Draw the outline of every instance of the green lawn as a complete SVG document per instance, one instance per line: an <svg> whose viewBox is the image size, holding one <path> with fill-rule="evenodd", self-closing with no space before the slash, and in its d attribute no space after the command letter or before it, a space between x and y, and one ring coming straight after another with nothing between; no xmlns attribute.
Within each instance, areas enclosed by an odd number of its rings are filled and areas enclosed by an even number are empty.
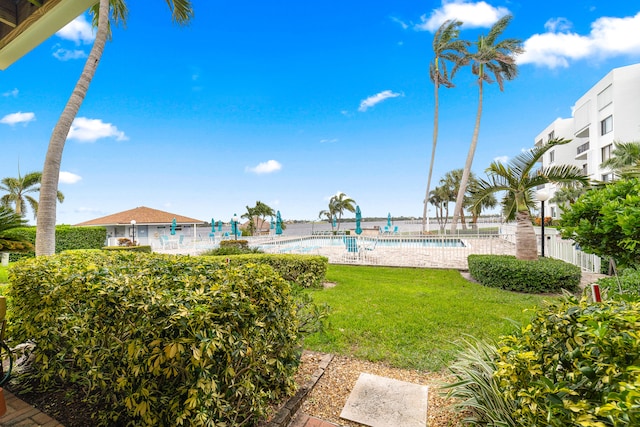
<svg viewBox="0 0 640 427"><path fill-rule="evenodd" d="M305 347L314 350L348 355L373 361L382 361L398 367L434 371L442 369L454 359L456 350L455 343L469 335L480 338L496 338L513 330L511 319L521 322L529 319L529 315L523 311L540 303L547 297L509 292L481 286L467 281L457 271L445 270L348 266L330 265L327 274L327 281L337 283L337 287L311 291L314 300L319 303L327 303L331 308L327 329L322 333L317 333L306 338Z"/></svg>
<svg viewBox="0 0 640 427"><path fill-rule="evenodd" d="M7 267L3 266L0 266L0 284L5 283L7 283L8 280L7 275Z"/></svg>

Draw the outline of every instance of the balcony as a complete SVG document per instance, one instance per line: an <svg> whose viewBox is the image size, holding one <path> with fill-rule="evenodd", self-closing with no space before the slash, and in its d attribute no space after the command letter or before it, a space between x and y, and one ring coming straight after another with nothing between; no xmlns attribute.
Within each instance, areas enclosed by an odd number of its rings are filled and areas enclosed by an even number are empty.
<svg viewBox="0 0 640 427"><path fill-rule="evenodd" d="M587 153L590 147L589 148L589 143L587 140L587 142L577 147L576 161L577 160L582 160L587 158Z"/></svg>

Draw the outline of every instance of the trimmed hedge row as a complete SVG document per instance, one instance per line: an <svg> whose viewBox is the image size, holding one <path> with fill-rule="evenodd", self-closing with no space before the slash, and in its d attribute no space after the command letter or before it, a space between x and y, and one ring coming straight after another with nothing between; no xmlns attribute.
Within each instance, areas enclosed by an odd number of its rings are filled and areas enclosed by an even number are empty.
<svg viewBox="0 0 640 427"><path fill-rule="evenodd" d="M250 425L263 418L271 403L291 393L294 388L293 376L299 362L301 345L296 308L290 285L268 266L246 262L240 269L214 258L146 254L118 251L73 251L58 255L21 261L12 266L10 274L13 313L10 334L15 344L32 340L35 344L32 367L17 379L32 383L36 389L45 390L54 387L69 388L70 384L81 387L92 403L105 410L96 413L96 425L193 425Z"/></svg>
<svg viewBox="0 0 640 427"><path fill-rule="evenodd" d="M58 225L56 228L56 242L55 249L57 254L66 250L83 249L98 249L102 248L106 240L106 228L102 227L75 227L68 225ZM36 234L36 227L23 227L11 231L12 234L20 235L35 246ZM10 261L16 261L23 258L32 258L36 255L33 251L22 254L11 254Z"/></svg>
<svg viewBox="0 0 640 427"><path fill-rule="evenodd" d="M507 290L530 293L559 293L563 289L573 292L577 290L580 282L581 274L580 268L560 260L549 258L541 258L535 261L519 260L513 256L501 255L468 255L469 272L472 277L483 285Z"/></svg>
<svg viewBox="0 0 640 427"><path fill-rule="evenodd" d="M133 252L152 253L152 247L148 245L143 245L139 246L111 246L103 247L102 250L109 251L126 251Z"/></svg>
<svg viewBox="0 0 640 427"><path fill-rule="evenodd" d="M321 286L325 280L328 264L328 260L326 257L311 255L273 254L248 254L244 255L236 255L227 257L223 256L202 256L205 258L210 258L226 262L235 266L240 266L250 263L265 264L270 266L286 280L290 282L306 288L311 287Z"/></svg>

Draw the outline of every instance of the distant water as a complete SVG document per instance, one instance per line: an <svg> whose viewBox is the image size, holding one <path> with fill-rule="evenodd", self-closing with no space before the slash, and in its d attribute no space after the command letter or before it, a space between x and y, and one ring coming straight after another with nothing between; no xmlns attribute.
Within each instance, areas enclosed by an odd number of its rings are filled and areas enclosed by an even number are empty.
<svg viewBox="0 0 640 427"><path fill-rule="evenodd" d="M323 231L332 231L331 224L326 222L317 222L315 223L290 223L286 224L286 230L283 231L283 235L293 236L304 235L309 235L314 232ZM422 224L421 220L403 220L399 221L392 221L392 225L388 228L391 233L397 225L399 233L405 233L420 234L422 228ZM373 229L377 227L384 229L387 225L387 221L364 221L360 224L362 229ZM343 222L340 227L340 230L350 230L353 234L355 231L355 222ZM428 227L430 231L437 231L439 227L438 223L432 219ZM497 226L500 224L495 222L484 222L480 226Z"/></svg>

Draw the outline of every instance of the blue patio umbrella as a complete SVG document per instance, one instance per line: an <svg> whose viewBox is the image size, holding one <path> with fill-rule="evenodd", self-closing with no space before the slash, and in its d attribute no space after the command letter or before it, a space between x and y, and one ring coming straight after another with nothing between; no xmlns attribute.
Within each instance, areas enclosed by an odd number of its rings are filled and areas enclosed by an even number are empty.
<svg viewBox="0 0 640 427"><path fill-rule="evenodd" d="M275 228L275 223L273 217L271 217L270 225L270 229L274 230L273 229Z"/></svg>
<svg viewBox="0 0 640 427"><path fill-rule="evenodd" d="M392 224L391 217L390 213L388 213L387 222L387 226L391 227Z"/></svg>
<svg viewBox="0 0 640 427"><path fill-rule="evenodd" d="M212 217L211 222L211 233L215 233L216 230L215 229L216 225L214 220Z"/></svg>
<svg viewBox="0 0 640 427"><path fill-rule="evenodd" d="M218 231L222 232L220 231L222 231L223 223L220 219L218 222Z"/></svg>
<svg viewBox="0 0 640 427"><path fill-rule="evenodd" d="M236 221L234 221L235 214L234 213L234 217L232 217L230 221L231 223L231 234L235 236L236 234L236 229L237 225Z"/></svg>
<svg viewBox="0 0 640 427"><path fill-rule="evenodd" d="M332 227L336 227L337 223L337 219L335 215L334 215L332 219Z"/></svg>
<svg viewBox="0 0 640 427"><path fill-rule="evenodd" d="M176 218L173 218L171 225L170 233L171 235L175 235L176 233L176 229L177 223Z"/></svg>
<svg viewBox="0 0 640 427"><path fill-rule="evenodd" d="M361 224L362 217L361 215L361 211L359 207L360 206L356 206L355 216L356 218L356 225L355 232L358 236L359 235L362 233Z"/></svg>
<svg viewBox="0 0 640 427"><path fill-rule="evenodd" d="M276 227L275 231L276 235L281 235L282 233L282 223L280 211L277 211L276 220Z"/></svg>

